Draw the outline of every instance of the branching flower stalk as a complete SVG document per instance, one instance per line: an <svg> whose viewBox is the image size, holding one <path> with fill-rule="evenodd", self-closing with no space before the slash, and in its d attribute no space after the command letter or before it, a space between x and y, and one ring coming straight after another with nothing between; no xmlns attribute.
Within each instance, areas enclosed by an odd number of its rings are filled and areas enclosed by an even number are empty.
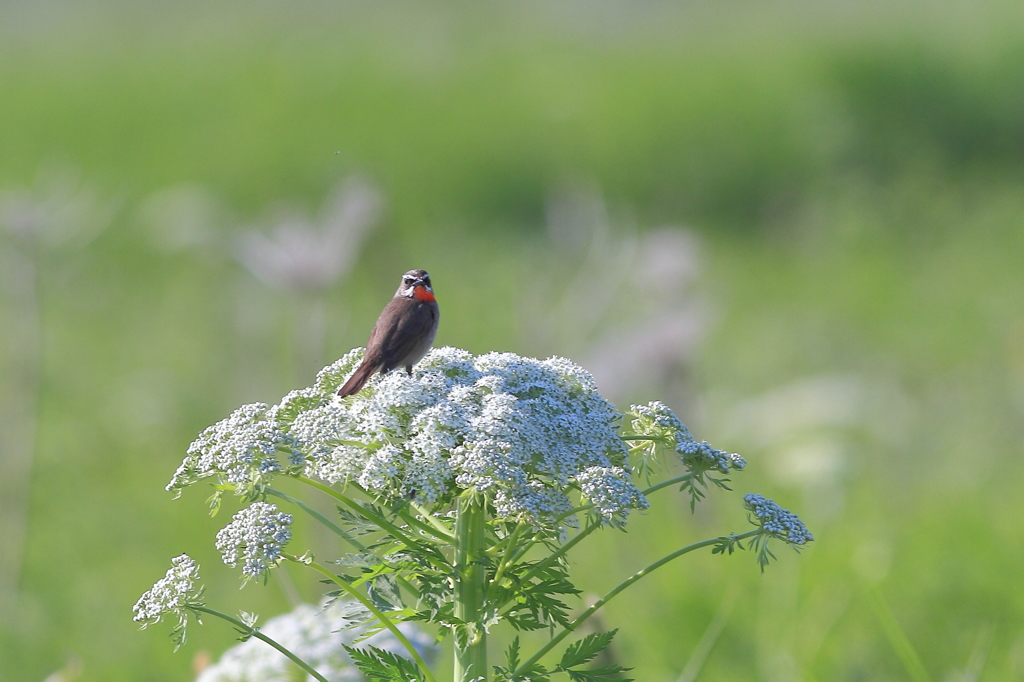
<svg viewBox="0 0 1024 682"><path fill-rule="evenodd" d="M649 508L648 495L677 485L694 507L710 489L728 490L729 475L746 467L745 459L696 440L672 411L659 402L633 407L624 415L599 395L590 374L564 358L537 360L497 352L478 357L454 348L432 350L409 377L404 371L373 378L359 394L341 399L334 394L362 359L358 349L319 372L315 386L294 391L276 405L245 405L198 436L167 488L176 494L202 480L212 484L211 511L216 514L228 492L247 504L217 536L217 546L229 567L241 564L243 580L267 579L282 560L310 568L336 588L325 597L341 604L345 626L359 632L339 653L372 682L432 682L445 678L429 668L430 653L407 630L415 624L452 639L455 652L452 682L520 681L546 682L557 673L592 682L626 679L620 666L587 667L615 633L596 633L570 643L558 659L545 662L598 608L649 573L683 555L706 547L723 554L750 547L763 569L774 556L768 544L777 540L798 549L814 539L795 515L757 494L743 497L753 530L701 540L662 557L625 580L574 619L569 601L581 594L568 574L567 554L599 528L623 529L632 510ZM193 564L179 564L136 604L136 619L146 624L171 613L179 618L173 635L183 644L187 614L213 613L192 591ZM286 550L295 518L270 502L271 497L325 526L345 542L345 551L326 549L328 561ZM500 665L488 665L488 641L499 629L552 631L549 642L524 659L516 636ZM334 501L338 515L329 519L290 488L302 485ZM650 484L673 458L686 472ZM394 638L395 648L387 651L372 644L377 633ZM242 637L258 637L253 618Z"/></svg>

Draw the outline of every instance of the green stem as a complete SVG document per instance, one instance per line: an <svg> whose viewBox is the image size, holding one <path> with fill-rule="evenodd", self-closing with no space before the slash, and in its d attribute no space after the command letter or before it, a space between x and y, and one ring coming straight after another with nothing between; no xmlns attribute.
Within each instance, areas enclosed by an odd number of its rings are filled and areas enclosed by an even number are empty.
<svg viewBox="0 0 1024 682"><path fill-rule="evenodd" d="M646 496L656 491L674 484L680 483L693 477L693 473L687 473L651 486L641 491L642 495Z"/></svg>
<svg viewBox="0 0 1024 682"><path fill-rule="evenodd" d="M637 572L622 582L596 602L553 638L535 654L515 671L512 676L514 678L535 664L546 654L605 604L625 589L663 565L685 554L701 548L714 545L721 541L720 536L686 546L662 558ZM737 541L762 533L762 529L758 528L733 537Z"/></svg>
<svg viewBox="0 0 1024 682"><path fill-rule="evenodd" d="M445 532L442 528L439 523L437 525L425 523L414 516L405 511L397 511L398 516L411 525L430 535L432 540L436 538L449 545L454 544L455 538L450 532Z"/></svg>
<svg viewBox="0 0 1024 682"><path fill-rule="evenodd" d="M598 528L601 524L593 524L587 528L552 554L539 563L524 576L523 580L529 580L559 557L563 555L585 537ZM640 493L646 496L656 491L691 478L692 474L688 473L662 482L649 487ZM560 521L573 513L588 510L593 507L594 503L587 503L557 517L556 521ZM521 551L510 563L517 561L526 551ZM536 541L529 543L525 550L532 548Z"/></svg>
<svg viewBox="0 0 1024 682"><path fill-rule="evenodd" d="M520 521L516 526L511 535L506 539L507 543L498 567L492 580L492 584L499 585L506 569L509 564L509 559L515 551L515 545L519 536L527 525L525 522Z"/></svg>
<svg viewBox="0 0 1024 682"><path fill-rule="evenodd" d="M350 534L316 510L300 500L283 492L270 487L265 489L268 494L278 497L295 505L301 508L312 516L347 542L360 551L365 551L367 547L354 538Z"/></svg>
<svg viewBox="0 0 1024 682"><path fill-rule="evenodd" d="M288 556L288 558L299 563L308 565L322 574L358 601L371 612L376 619L397 638L423 672L429 682L436 682L430 670L418 652L405 636L389 618L374 605L372 601L359 591L337 576L330 570L314 561L309 563L297 557Z"/></svg>
<svg viewBox="0 0 1024 682"><path fill-rule="evenodd" d="M417 544L417 540L408 536L403 530L391 523L381 516L368 510L356 501L324 484L300 475L299 480L323 492L356 511L359 515L376 524L400 541L408 546L413 546Z"/></svg>
<svg viewBox="0 0 1024 682"><path fill-rule="evenodd" d="M412 503L411 506L416 510L418 514L422 515L430 525L434 526L437 530L441 532L445 538L454 541L451 529L425 509L419 505Z"/></svg>
<svg viewBox="0 0 1024 682"><path fill-rule="evenodd" d="M483 496L470 489L458 499L456 526L455 566L456 583L454 593L455 617L467 626L466 637L455 637L455 659L453 681L487 680L487 647L486 633L479 625L484 595L486 572L483 562L485 555L485 509Z"/></svg>
<svg viewBox="0 0 1024 682"><path fill-rule="evenodd" d="M283 492L267 486L266 492L289 502L301 508L334 532L351 544L358 550L363 552L367 551L367 547L353 537L343 529L311 507L300 500ZM397 580L407 590L419 600L421 592L404 578L398 577Z"/></svg>
<svg viewBox="0 0 1024 682"><path fill-rule="evenodd" d="M571 539L550 555L530 569L523 577L523 581L527 581L531 579L560 557L568 552L573 547L592 532L601 527L601 523L594 523L578 533L575 537Z"/></svg>
<svg viewBox="0 0 1024 682"><path fill-rule="evenodd" d="M220 618L233 624L240 630L249 635L265 642L287 657L302 669L320 682L330 682L296 655L273 639L264 634L257 627L247 625L238 619L205 606L190 606L190 610L206 613Z"/></svg>
<svg viewBox="0 0 1024 682"><path fill-rule="evenodd" d="M399 510L394 512L409 524L434 537L443 541L448 544L454 544L454 538L449 530L439 524L435 525L428 525L403 510ZM357 483L350 481L349 485L368 497L375 497Z"/></svg>

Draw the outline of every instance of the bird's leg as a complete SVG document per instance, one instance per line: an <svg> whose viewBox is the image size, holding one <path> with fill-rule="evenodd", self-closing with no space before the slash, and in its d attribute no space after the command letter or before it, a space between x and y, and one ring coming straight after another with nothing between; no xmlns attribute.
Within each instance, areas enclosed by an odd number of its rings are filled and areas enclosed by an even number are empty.
<svg viewBox="0 0 1024 682"><path fill-rule="evenodd" d="M406 368L408 376L411 377L412 375L412 366L413 365L410 364L406 365Z"/></svg>

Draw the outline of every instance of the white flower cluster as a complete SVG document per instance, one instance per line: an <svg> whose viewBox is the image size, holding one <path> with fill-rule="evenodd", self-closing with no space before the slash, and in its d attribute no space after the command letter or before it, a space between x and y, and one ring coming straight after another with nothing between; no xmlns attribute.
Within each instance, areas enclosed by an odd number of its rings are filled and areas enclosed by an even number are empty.
<svg viewBox="0 0 1024 682"><path fill-rule="evenodd" d="M766 531L777 538L794 545L802 545L814 540L813 536L799 518L794 513L780 507L777 503L758 494L751 493L744 496L745 507L749 510L758 521L755 525L759 525Z"/></svg>
<svg viewBox="0 0 1024 682"><path fill-rule="evenodd" d="M216 475L233 484L251 483L283 469L277 455L286 454L289 466L297 466L304 461L293 437L277 429L275 421L266 404L256 403L240 407L227 418L204 430L188 449L188 454L165 489L180 493L181 489L203 478Z"/></svg>
<svg viewBox="0 0 1024 682"><path fill-rule="evenodd" d="M233 516L233 520L216 535L216 548L221 552L224 563L234 568L239 560L244 558L243 575L248 578L264 575L280 560L283 547L291 538L291 531L289 527L293 519L290 514L279 512L276 505L263 502L255 502L247 508L241 510Z"/></svg>
<svg viewBox="0 0 1024 682"><path fill-rule="evenodd" d="M645 508L646 502L629 480L626 450L616 431L620 413L598 393L592 377L583 369L562 357L541 361L508 353L491 353L476 357L465 351L449 347L432 350L410 377L400 371L372 380L362 392L344 401L331 400L295 416L289 433L304 443L311 457L310 472L329 481L354 480L369 490L434 503L471 487L490 494L499 518L523 517L535 523L549 522L573 507L565 491L574 486L597 503L604 520L622 522L631 508ZM318 387L331 393L346 378L359 359L351 353L319 374ZM612 487L603 492L601 481Z"/></svg>
<svg viewBox="0 0 1024 682"><path fill-rule="evenodd" d="M596 466L587 468L576 477L584 496L594 503L596 509L601 517L619 528L625 523L625 511L634 508L645 509L650 505L631 481L629 473L626 469L619 467L604 467Z"/></svg>
<svg viewBox="0 0 1024 682"><path fill-rule="evenodd" d="M745 458L735 453L730 453L714 448L706 441L697 442L688 430L671 409L658 400L644 405L632 405L631 410L635 417L630 424L637 434L648 435L661 439L676 451L688 469L700 472L715 470L724 474L732 470L742 470L746 465Z"/></svg>
<svg viewBox="0 0 1024 682"><path fill-rule="evenodd" d="M363 676L353 665L342 645L351 645L363 632L358 628L350 628L351 623L344 616L345 604L340 602L324 610L310 604L301 604L291 612L268 620L259 630L291 651L331 682L362 682ZM195 682L294 682L301 673L293 663L278 651L260 640L253 638L226 651L217 662L203 670ZM402 623L397 626L423 657L429 661L433 654L432 638L408 623ZM389 631L382 631L363 641L359 646L369 645L408 657L408 652ZM303 679L312 681L312 677L307 675Z"/></svg>
<svg viewBox="0 0 1024 682"><path fill-rule="evenodd" d="M361 361L362 349L354 350L319 373L315 386L290 393L276 407L248 406L201 434L168 488L176 489L212 474L251 486L267 480L276 470L263 464L283 451L305 459L305 474L333 483L351 481L376 494L428 503L449 502L464 489L474 488L488 494L499 518L522 518L538 524L551 521L573 508L566 492L575 488L596 503L604 522L621 523L632 508L646 508L646 501L629 480L628 453L616 430L622 415L598 393L592 377L575 363L557 357L542 361L507 353L491 353L476 357L466 351L448 347L431 350L410 376L400 371L373 377L359 394L343 399L334 394ZM573 524L574 518L559 520L560 524Z"/></svg>
<svg viewBox="0 0 1024 682"><path fill-rule="evenodd" d="M173 614L184 620L186 606L200 597L195 585L199 578L199 565L185 553L171 560L173 565L166 573L165 577L161 579L149 590L144 593L133 608L134 615L133 621L142 623L142 628L161 620L163 616Z"/></svg>

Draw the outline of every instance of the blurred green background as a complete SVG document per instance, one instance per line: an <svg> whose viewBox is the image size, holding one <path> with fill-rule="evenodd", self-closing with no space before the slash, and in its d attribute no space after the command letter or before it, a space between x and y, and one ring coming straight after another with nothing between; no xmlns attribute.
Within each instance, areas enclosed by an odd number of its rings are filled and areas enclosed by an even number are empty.
<svg viewBox="0 0 1024 682"><path fill-rule="evenodd" d="M271 615L288 610L288 591L276 582L239 591L237 573L220 564L212 539L225 518L207 518L201 489L174 501L163 489L195 434L244 402L272 402L364 339L403 270L429 269L444 313L437 344L575 358L594 372L603 391L619 404L664 398L699 437L748 457L733 494L715 494L692 516L684 500L663 491L623 534L606 530L573 556L579 584L595 594L680 544L747 527L739 496L757 491L800 513L818 539L801 557L787 551L762 577L752 556L692 556L668 566L604 609L603 625L621 628L613 654L643 682L698 680L1015 680L1024 678L1024 562L1021 448L1024 406L1024 10L1014 2L524 2L520 3L10 2L0 9L0 680L107 680L190 680L195 661L228 648L235 634L217 622L192 630L189 644L175 655L162 625L139 633L130 607L182 551L199 559L212 604ZM294 572L294 590L312 602L319 586ZM296 541L331 546L315 529L299 529Z"/></svg>

